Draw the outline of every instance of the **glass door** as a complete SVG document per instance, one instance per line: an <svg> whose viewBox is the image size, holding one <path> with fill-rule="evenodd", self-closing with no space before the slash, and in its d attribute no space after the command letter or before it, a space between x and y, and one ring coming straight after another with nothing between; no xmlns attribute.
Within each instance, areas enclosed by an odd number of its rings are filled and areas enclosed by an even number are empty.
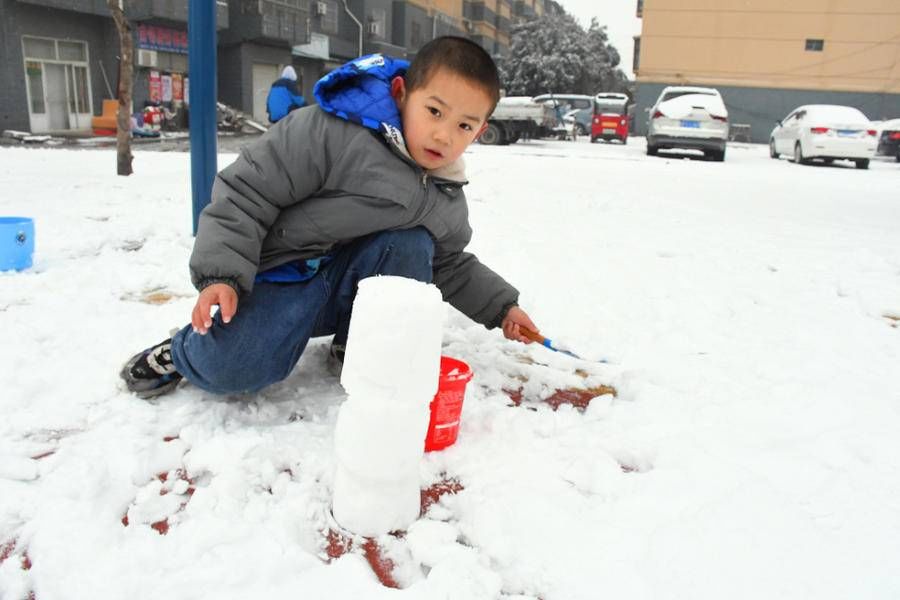
<svg viewBox="0 0 900 600"><path fill-rule="evenodd" d="M22 36L31 132L37 133L74 129L85 130L90 128L93 110L91 101L87 46L84 42Z"/></svg>
<svg viewBox="0 0 900 600"><path fill-rule="evenodd" d="M48 117L47 121L49 130L64 130L69 128L68 95L67 91L66 70L64 65L53 63L45 63L44 68L44 78L45 100Z"/></svg>

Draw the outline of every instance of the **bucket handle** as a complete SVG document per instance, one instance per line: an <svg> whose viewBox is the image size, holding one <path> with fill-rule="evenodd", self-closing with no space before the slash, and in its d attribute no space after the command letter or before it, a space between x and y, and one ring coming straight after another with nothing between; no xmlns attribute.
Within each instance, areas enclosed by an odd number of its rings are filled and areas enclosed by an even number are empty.
<svg viewBox="0 0 900 600"><path fill-rule="evenodd" d="M21 230L17 232L15 239L17 244L21 246L27 242L28 238L27 231Z"/></svg>

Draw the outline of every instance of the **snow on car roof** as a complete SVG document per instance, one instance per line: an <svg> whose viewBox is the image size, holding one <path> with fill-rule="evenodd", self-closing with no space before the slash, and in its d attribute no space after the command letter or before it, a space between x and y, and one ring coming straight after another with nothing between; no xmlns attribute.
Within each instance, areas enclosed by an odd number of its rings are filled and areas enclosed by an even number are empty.
<svg viewBox="0 0 900 600"><path fill-rule="evenodd" d="M869 122L869 119L859 110L853 107L837 105L810 105L800 108L806 111L808 116L813 117L818 119L840 121L858 121Z"/></svg>
<svg viewBox="0 0 900 600"><path fill-rule="evenodd" d="M508 96L500 99L499 103L506 105L530 105L534 103L533 97L527 96Z"/></svg>
<svg viewBox="0 0 900 600"><path fill-rule="evenodd" d="M694 92L704 94L708 94L719 95L718 89L705 87L688 86L667 86L663 91L663 93L674 91L681 91Z"/></svg>
<svg viewBox="0 0 900 600"><path fill-rule="evenodd" d="M710 113L719 116L727 116L727 110L720 96L703 93L687 93L660 103L659 108L667 116L673 118L677 118L685 116L691 112L694 107L701 107L705 109Z"/></svg>

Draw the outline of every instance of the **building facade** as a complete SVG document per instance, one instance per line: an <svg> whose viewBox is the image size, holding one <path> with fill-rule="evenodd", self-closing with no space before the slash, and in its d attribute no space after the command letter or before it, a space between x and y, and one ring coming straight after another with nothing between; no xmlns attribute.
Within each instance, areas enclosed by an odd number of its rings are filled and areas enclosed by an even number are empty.
<svg viewBox="0 0 900 600"><path fill-rule="evenodd" d="M311 101L313 84L325 73L358 55L379 52L411 59L422 45L439 35L467 36L497 57L508 53L510 28L517 19L538 16L557 3L547 0L349 0L301 0L211 0L217 4L217 68L219 100L266 123L265 101L271 85L287 64L296 69L302 94ZM0 88L0 128L35 132L90 131L92 117L102 112L102 100L114 98L118 83L119 38L105 0L0 0L0 77L7 84ZM151 103L160 104L177 113L189 104L188 42L187 27L188 0L124 0L124 9L133 29L135 45L134 110Z"/></svg>
<svg viewBox="0 0 900 600"><path fill-rule="evenodd" d="M695 85L715 87L724 95L731 123L750 124L752 141L766 142L776 120L784 117L791 109L804 104L837 104L854 106L874 120L900 117L900 4L895 0L795 0L787 4L779 0L638 0L638 15L642 17L642 33L635 41L635 71L637 79L637 133L646 133L647 111L666 85Z"/></svg>

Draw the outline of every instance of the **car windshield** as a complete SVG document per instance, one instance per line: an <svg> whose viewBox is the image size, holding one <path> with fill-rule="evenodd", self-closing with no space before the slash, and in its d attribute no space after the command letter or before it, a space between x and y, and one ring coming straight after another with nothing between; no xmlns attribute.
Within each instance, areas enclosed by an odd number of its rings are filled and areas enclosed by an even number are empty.
<svg viewBox="0 0 900 600"><path fill-rule="evenodd" d="M688 90L680 90L676 91L672 91L665 93L661 100L662 102L666 101L686 95L703 95L716 96L713 93L704 91Z"/></svg>
<svg viewBox="0 0 900 600"><path fill-rule="evenodd" d="M598 99L596 101L596 113L601 113L616 114L620 115L625 114L626 101L617 99Z"/></svg>

